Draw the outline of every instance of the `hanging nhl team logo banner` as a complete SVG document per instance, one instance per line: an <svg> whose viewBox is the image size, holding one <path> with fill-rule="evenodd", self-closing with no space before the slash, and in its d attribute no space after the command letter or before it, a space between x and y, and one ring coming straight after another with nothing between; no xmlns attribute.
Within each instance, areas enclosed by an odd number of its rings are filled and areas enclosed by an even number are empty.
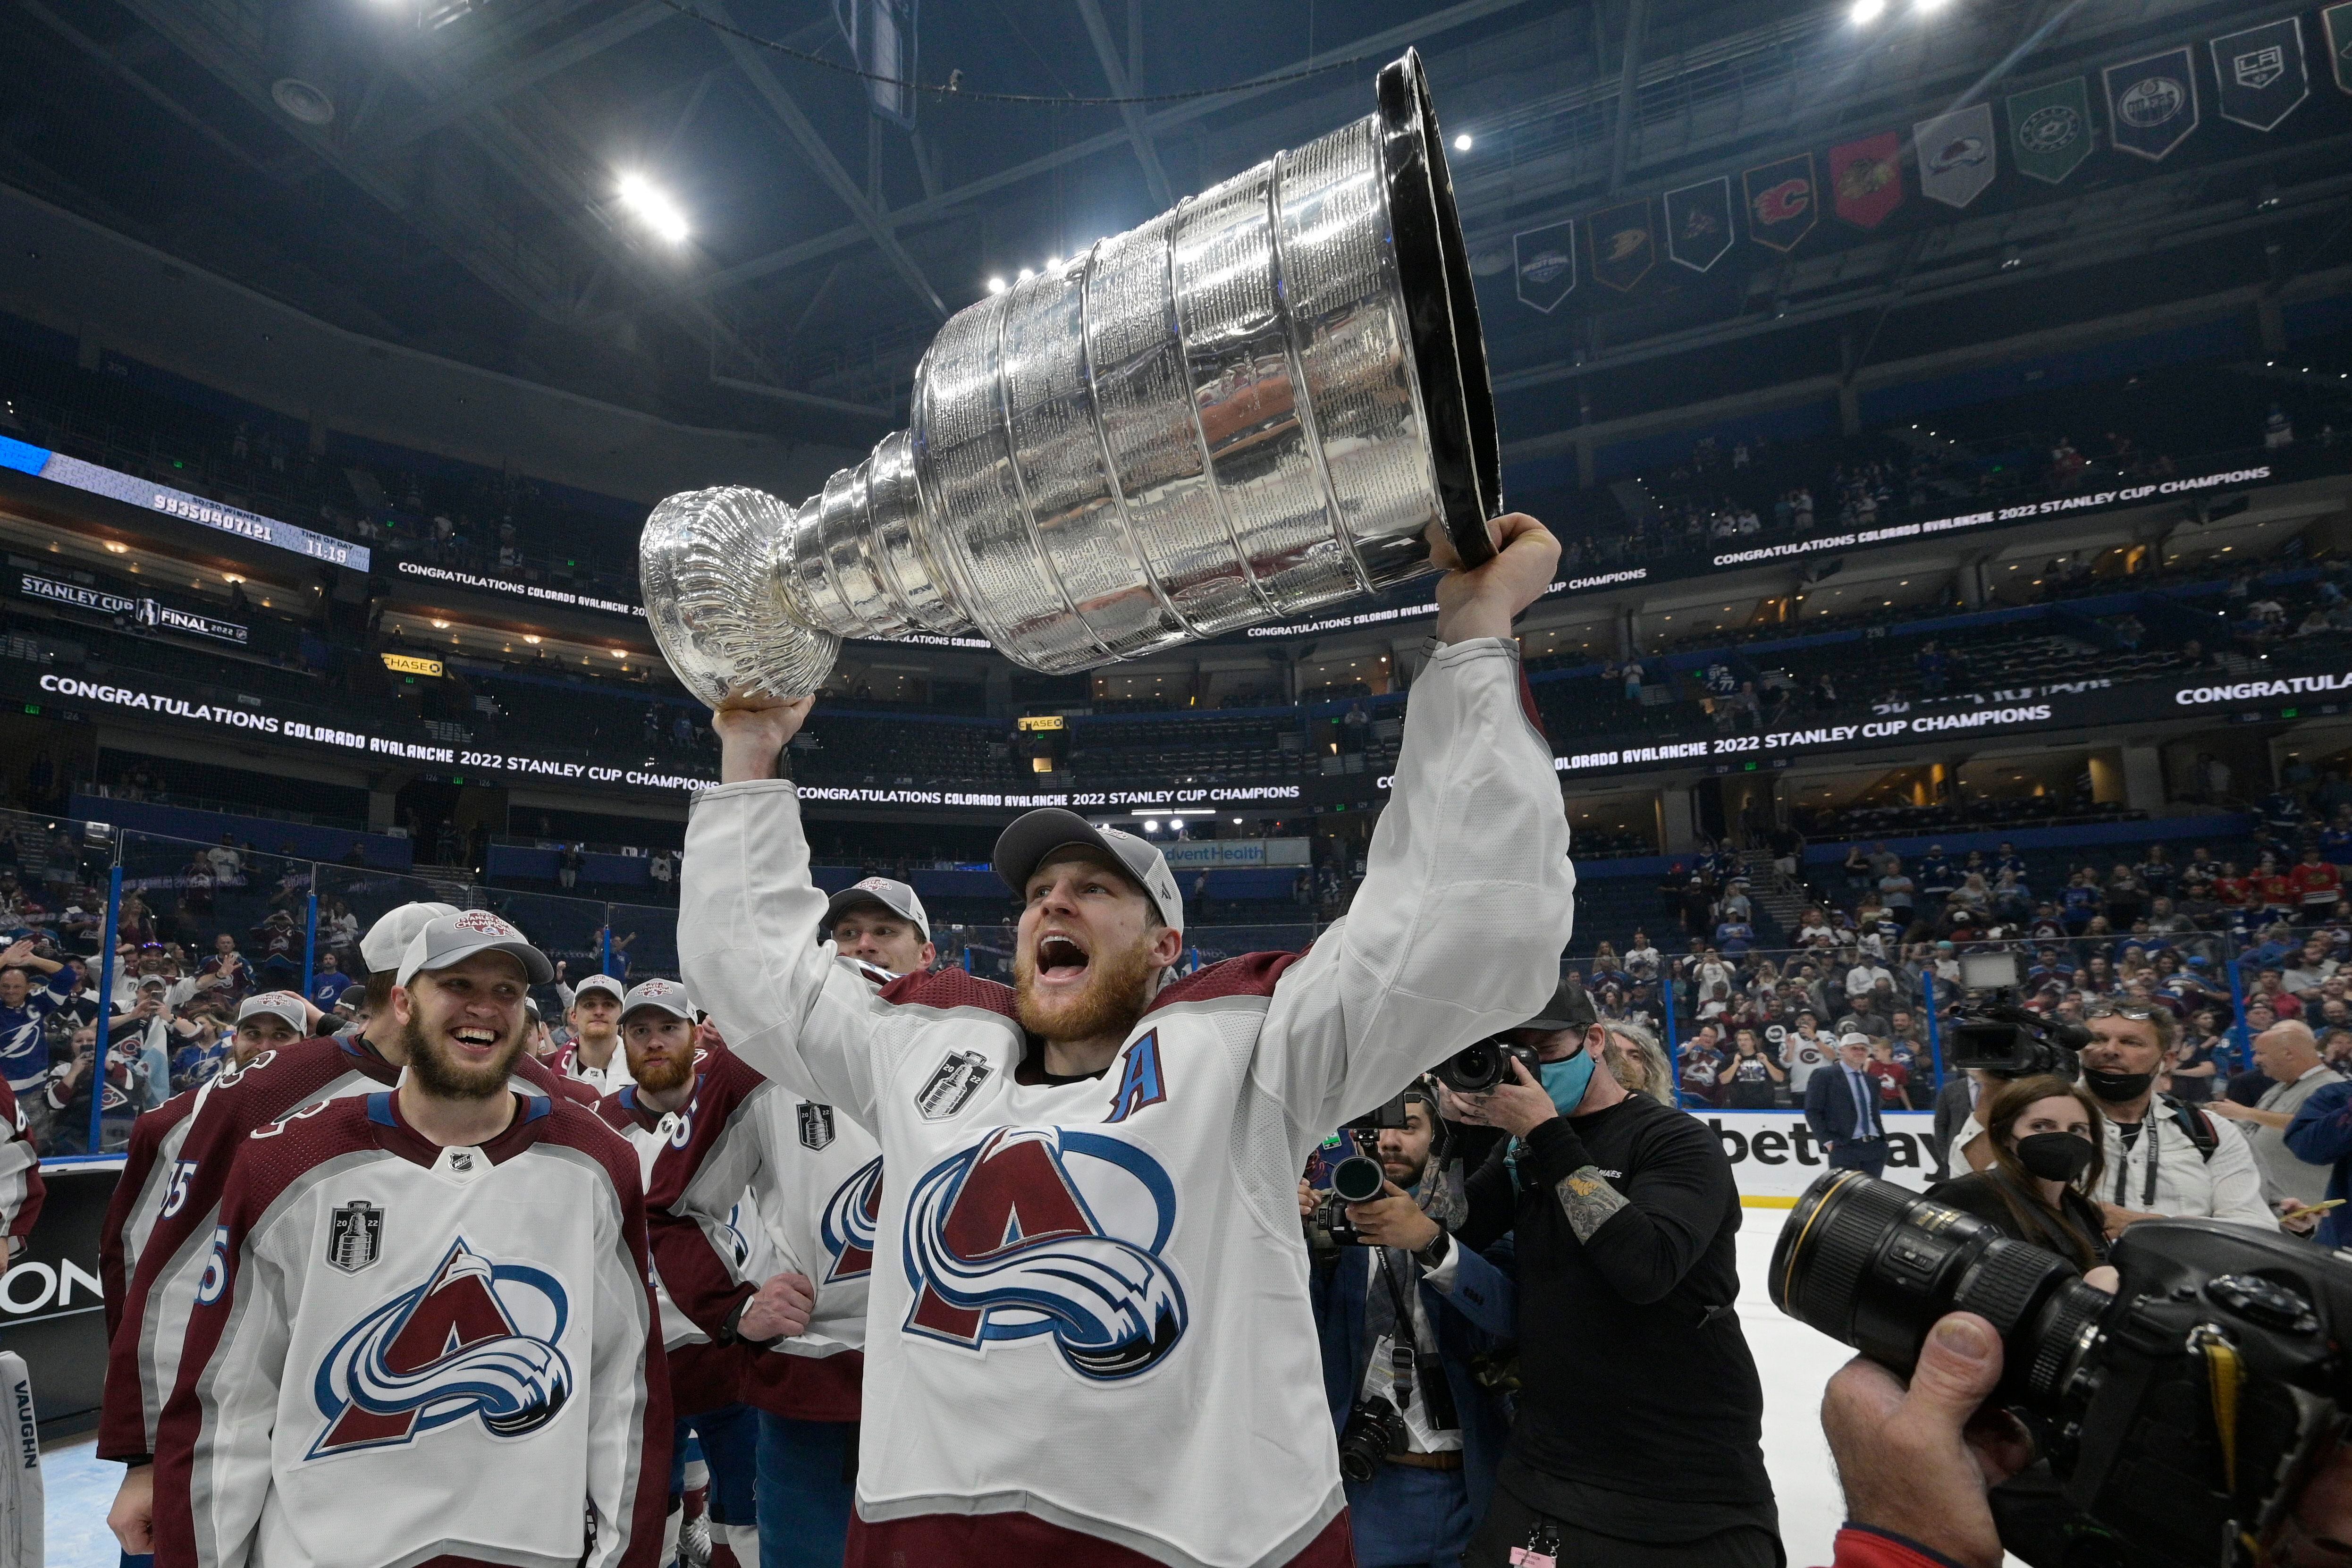
<svg viewBox="0 0 2352 1568"><path fill-rule="evenodd" d="M1550 313L1574 290L1577 280L1572 219L1515 234L1513 241L1517 295L1520 301L1541 312Z"/></svg>
<svg viewBox="0 0 2352 1568"><path fill-rule="evenodd" d="M1997 173L1992 109L1989 101L1914 124L1914 137L1924 196L1957 208L1967 207L1990 185Z"/></svg>
<svg viewBox="0 0 2352 1568"><path fill-rule="evenodd" d="M2191 49L2186 46L2102 70L2109 113L2111 139L2116 149L2151 161L2161 161L2195 130L2200 120Z"/></svg>
<svg viewBox="0 0 2352 1568"><path fill-rule="evenodd" d="M1864 229L1874 228L1903 204L1904 189L1899 166L1900 137L1892 131L1832 148L1827 154L1828 173L1833 195L1833 211L1841 220Z"/></svg>
<svg viewBox="0 0 2352 1568"><path fill-rule="evenodd" d="M2352 0L2324 7L2321 13L2324 38L2330 57L2333 77L2340 90L2352 95Z"/></svg>
<svg viewBox="0 0 2352 1568"><path fill-rule="evenodd" d="M2307 75L2298 17L2289 17L2212 39L2210 45L2219 89L2217 111L2222 119L2266 132L2273 130L2308 97Z"/></svg>
<svg viewBox="0 0 2352 1568"><path fill-rule="evenodd" d="M1591 249L1595 280L1620 292L1630 291L1653 268L1655 257L1649 206L1646 199L1605 209L1586 219L1587 235Z"/></svg>
<svg viewBox="0 0 2352 1568"><path fill-rule="evenodd" d="M2006 100L2013 163L2021 174L2053 184L2063 182L2092 152L2093 139L2087 83L2078 77L2009 96Z"/></svg>
<svg viewBox="0 0 2352 1568"><path fill-rule="evenodd" d="M1750 238L1759 244L1783 253L1790 251L1814 226L1818 218L1812 155L1807 152L1745 171L1743 174L1743 191Z"/></svg>
<svg viewBox="0 0 2352 1568"><path fill-rule="evenodd" d="M1728 176L1720 177L1666 192L1664 199L1666 250L1672 260L1704 274L1728 251L1732 244L1732 201Z"/></svg>

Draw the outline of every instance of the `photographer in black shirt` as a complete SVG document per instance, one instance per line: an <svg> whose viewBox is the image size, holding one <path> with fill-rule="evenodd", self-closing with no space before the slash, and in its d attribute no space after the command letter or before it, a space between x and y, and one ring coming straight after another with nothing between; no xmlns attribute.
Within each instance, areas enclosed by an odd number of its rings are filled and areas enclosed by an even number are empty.
<svg viewBox="0 0 2352 1568"><path fill-rule="evenodd" d="M1515 1230L1520 1389L1514 1428L1487 1515L1464 1560L1468 1568L1507 1568L1517 1549L1586 1568L1694 1564L1776 1568L1784 1561L1760 1441L1762 1388L1738 1321L1735 1238L1742 1215L1730 1164L1703 1122L1643 1095L1630 1095L1604 1065L1609 1036L1582 989L1564 982L1549 1007L1509 1037L1538 1051L1539 1073L1512 1061L1513 1079L1484 1095L1446 1094L1447 1117L1508 1134L1468 1180L1461 1245L1480 1250Z"/></svg>

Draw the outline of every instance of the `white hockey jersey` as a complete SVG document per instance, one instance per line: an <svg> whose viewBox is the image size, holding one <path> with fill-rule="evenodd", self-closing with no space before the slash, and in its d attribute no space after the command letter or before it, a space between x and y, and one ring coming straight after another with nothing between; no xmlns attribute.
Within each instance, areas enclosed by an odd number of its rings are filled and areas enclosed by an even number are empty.
<svg viewBox="0 0 2352 1568"><path fill-rule="evenodd" d="M254 1132L234 1162L190 1323L183 1373L158 1429L155 1552L162 1568L292 1564L357 1568L443 1558L559 1568L656 1564L667 1509L671 1422L635 1163L628 1147L588 1110L553 1097L518 1098L514 1122L480 1148L436 1147L405 1125L395 1091L325 1100Z"/></svg>
<svg viewBox="0 0 2352 1568"><path fill-rule="evenodd" d="M1303 955L1261 954L1213 966L1161 992L1100 1079L1035 1082L1010 990L956 971L904 977L876 996L831 949L806 942L823 910L790 783L761 781L706 790L692 806L679 933L685 980L739 1055L791 1095L836 1108L877 1134L885 1162L868 1311L857 1514L884 1543L937 1516L1029 1516L1181 1568L1280 1563L1314 1547L1324 1555L1343 1505L1294 1193L1307 1153L1331 1127L1394 1096L1419 1072L1482 1036L1525 1022L1552 994L1571 921L1573 878L1551 753L1525 714L1514 644L1485 638L1439 648L1416 681L1391 804L1378 824L1355 910Z"/></svg>

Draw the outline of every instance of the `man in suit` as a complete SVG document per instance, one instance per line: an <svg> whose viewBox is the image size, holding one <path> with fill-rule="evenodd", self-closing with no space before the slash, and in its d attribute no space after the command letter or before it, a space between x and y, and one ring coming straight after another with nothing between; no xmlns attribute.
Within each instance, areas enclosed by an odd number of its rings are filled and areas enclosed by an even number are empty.
<svg viewBox="0 0 2352 1568"><path fill-rule="evenodd" d="M1862 1171L1874 1177L1882 1177L1887 1159L1887 1142L1879 1108L1879 1084L1867 1068L1871 1058L1871 1037L1857 1030L1841 1035L1837 1065L1814 1072L1806 1088L1805 1114L1811 1131L1826 1151L1829 1168Z"/></svg>
<svg viewBox="0 0 2352 1568"><path fill-rule="evenodd" d="M1433 1208L1442 1214L1460 1202L1443 1176L1442 1127L1431 1092L1416 1087L1403 1100L1408 1127L1381 1131L1376 1151L1386 1178L1382 1196L1348 1210L1366 1245L1317 1249L1310 1277L1327 1393L1336 1429L1343 1434L1359 1405L1378 1398L1401 1414L1401 1436L1368 1479L1346 1481L1354 1554L1360 1568L1396 1568L1456 1562L1485 1510L1507 1432L1499 1407L1472 1375L1472 1357L1514 1332L1515 1298L1510 1280L1482 1255L1454 1242ZM1399 1385L1400 1319L1412 1318L1412 1381ZM1310 1207L1310 1190L1302 1183L1302 1214Z"/></svg>

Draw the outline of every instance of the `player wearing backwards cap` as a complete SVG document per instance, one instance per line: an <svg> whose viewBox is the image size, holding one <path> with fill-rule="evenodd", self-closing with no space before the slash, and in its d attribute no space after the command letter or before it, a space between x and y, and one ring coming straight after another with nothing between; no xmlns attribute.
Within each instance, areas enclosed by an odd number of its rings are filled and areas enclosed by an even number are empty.
<svg viewBox="0 0 2352 1568"><path fill-rule="evenodd" d="M1546 998L1572 921L1567 832L1549 750L1526 715L1511 618L1547 587L1558 543L1530 518L1507 517L1496 559L1440 582L1437 643L1414 686L1402 752L1353 912L1303 954L1251 954L1165 984L1182 946L1181 899L1163 858L1147 843L1056 809L1028 813L998 840L995 868L1024 900L1012 989L950 970L898 979L877 995L804 935L821 910L792 784L774 778L775 759L808 713L810 700L721 710L722 782L693 803L679 929L687 981L743 1059L791 1092L836 1108L877 1132L888 1177L877 1217L851 1568L918 1562L1019 1565L1345 1563L1349 1541L1296 1216L1296 1174L1324 1131L1391 1099L1433 1062L1534 1014Z"/></svg>
<svg viewBox="0 0 2352 1568"><path fill-rule="evenodd" d="M227 1069L149 1115L159 1119L145 1144L134 1134L128 1160L114 1190L101 1237L101 1278L106 1283L110 1346L98 1445L99 1456L129 1467L108 1521L129 1553L149 1551L155 1422L176 1381L190 1303L208 1258L216 1210L234 1153L256 1129L326 1099L370 1093L394 1084L406 1058L402 1029L390 1006L399 964L415 934L432 920L459 912L447 904L422 902L398 906L376 921L362 940L368 1015L366 1026L350 1035L304 1039ZM519 1089L593 1100L593 1094L527 1058L515 1067Z"/></svg>
<svg viewBox="0 0 2352 1568"><path fill-rule="evenodd" d="M683 1139L661 1153L648 1191L656 1261L677 1304L714 1338L754 1347L742 1395L758 1411L760 1534L769 1568L832 1568L842 1561L852 1505L850 1477L860 1409L867 1292L882 1180L879 1147L870 1134L824 1103L810 1100L770 1082L721 1046L701 1061ZM908 884L876 876L833 895L817 930L875 990L906 973L928 971L936 957L922 902ZM745 1239L739 1215L747 1204L758 1221L747 1257L730 1256Z"/></svg>
<svg viewBox="0 0 2352 1568"><path fill-rule="evenodd" d="M761 1561L754 1501L759 1431L751 1408L741 1401L754 1351L728 1334L710 1334L677 1308L656 1230L652 1243L675 1425L670 1490L672 1506L664 1553L666 1562L675 1549L682 1519L677 1506L685 1490L686 1441L694 1434L711 1475L709 1518L715 1529L709 1559L716 1568L757 1568ZM711 1053L698 1048L698 1031L684 986L658 977L643 982L627 992L620 1010L621 1037L634 1080L600 1101L599 1115L633 1144L648 1193L656 1186L656 1160L689 1138L698 1110L695 1100L698 1073ZM740 1229L741 1215L727 1215L725 1268L740 1267L755 1256L752 1237Z"/></svg>
<svg viewBox="0 0 2352 1568"><path fill-rule="evenodd" d="M576 989L565 1017L574 1032L574 1040L559 1051L551 1065L562 1075L588 1086L601 1096L631 1081L625 1053L622 1048L618 1026L627 987L613 976L600 972L585 977Z"/></svg>
<svg viewBox="0 0 2352 1568"><path fill-rule="evenodd" d="M408 943L389 1001L408 1068L395 1089L316 1103L256 1130L236 1153L194 1298L184 1362L157 1432L154 1537L160 1568L236 1568L248 1563L297 1563L335 1568L434 1561L651 1568L659 1561L670 1445L669 1406L635 1160L593 1112L563 1098L518 1091L513 1072L525 1043L524 991L552 975L549 961L501 918L479 910L433 918Z"/></svg>

